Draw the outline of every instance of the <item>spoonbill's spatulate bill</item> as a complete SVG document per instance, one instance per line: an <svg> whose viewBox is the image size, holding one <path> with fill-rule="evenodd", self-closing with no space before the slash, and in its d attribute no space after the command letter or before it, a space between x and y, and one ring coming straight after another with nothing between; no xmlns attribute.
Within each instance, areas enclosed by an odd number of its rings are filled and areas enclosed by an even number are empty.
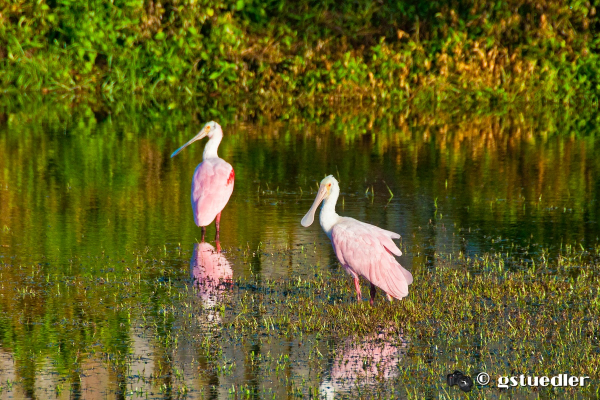
<svg viewBox="0 0 600 400"><path fill-rule="evenodd" d="M203 153L203 161L197 166L193 176L191 194L192 208L196 225L202 228L202 242L204 239L206 226L211 224L216 217L216 239L219 240L221 213L228 201L233 191L235 174L232 166L218 156L217 149L223 137L222 127L217 123L212 121L205 125L197 135L173 153L170 157L173 157L190 144L205 137L209 138Z"/></svg>
<svg viewBox="0 0 600 400"><path fill-rule="evenodd" d="M370 293L371 297L370 302L373 306L377 286L384 291L390 301L394 298L401 299L408 295L408 287L413 281L411 273L400 265L393 256L403 255L392 239L399 239L400 235L360 221L352 218L339 216L335 211L335 207L340 191L338 181L331 175L321 181L320 187L315 200L312 206L300 223L306 228L314 222L314 215L319 204L323 202L320 217L320 224L331 241L338 260L349 274L353 277L358 300L362 298L359 280L361 275L371 283Z"/></svg>

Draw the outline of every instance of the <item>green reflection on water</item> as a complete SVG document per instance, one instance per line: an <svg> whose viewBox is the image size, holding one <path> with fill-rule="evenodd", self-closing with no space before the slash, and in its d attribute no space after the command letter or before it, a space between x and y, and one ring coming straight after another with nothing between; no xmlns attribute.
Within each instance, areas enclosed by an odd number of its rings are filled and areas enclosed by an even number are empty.
<svg viewBox="0 0 600 400"><path fill-rule="evenodd" d="M184 291L189 272L189 254L200 234L192 219L188 191L194 167L201 161L203 144L195 144L175 159L169 159L171 152L194 135L211 115L191 105L171 110L138 104L112 106L88 104L35 103L6 107L0 115L0 247L1 298L0 330L3 369L12 370L27 396L43 398L41 387L62 396L61 387L85 394L82 372L97 364L108 391L123 393L132 390L134 353L151 364L155 375L145 377L162 396L181 389L175 369L184 364L207 370L211 357L192 353L193 361L172 361L177 331L176 303L188 298L175 296L172 291ZM297 109L273 119L242 108L220 114L225 136L218 153L236 168L235 193L223 214L221 239L225 249L246 251L233 262L234 276L252 279L291 279L313 273L312 266L337 268L329 243L317 226L303 230L298 222L312 202L317 180L330 173L338 177L343 188L338 211L401 233L406 256L400 262L414 269L432 265L436 252L478 254L507 250L520 257L577 243L587 250L597 244L600 227L600 147L594 117L569 123L551 113L486 115L411 112L406 110L348 108L337 111L325 108ZM252 393L262 392L261 369L250 359L244 376L235 376L234 383L253 386ZM303 245L315 250L308 256L285 254L275 258L259 246L265 243L290 249ZM213 371L196 383L213 395L223 395L218 373ZM306 354L295 356L307 375L319 386L314 372L327 368L322 362L312 366ZM256 343L247 343L238 350L245 354L264 352ZM59 373L45 387L38 379L48 371ZM145 345L150 353L135 353Z"/></svg>
<svg viewBox="0 0 600 400"><path fill-rule="evenodd" d="M225 138L219 150L220 156L232 163L236 171L236 189L224 216L225 244L237 246L275 240L304 234L295 220L304 212L317 182L328 173L340 177L344 211L400 231L405 237L430 221L456 224L457 229L480 228L483 234L523 241L531 239L544 247L582 241L588 244L597 237L600 157L595 131L586 125L580 133L556 130L557 123L544 114L526 120L522 114L501 116L449 115L424 116L418 113L399 113L357 109L305 121L299 112L286 120L257 123L234 122L244 115L228 115L229 119L220 121L225 127ZM193 169L201 160L203 144L195 144L176 159L169 159L170 152L194 135L204 121L195 109L148 111L145 107L95 111L93 106L81 105L68 108L48 104L3 113L0 140L0 219L3 254L35 261L43 256L64 261L73 255L122 254L124 249L136 249L168 243L190 243L199 234L190 217L189 190ZM375 195L371 200L364 192L373 188ZM396 195L388 205L389 189Z"/></svg>

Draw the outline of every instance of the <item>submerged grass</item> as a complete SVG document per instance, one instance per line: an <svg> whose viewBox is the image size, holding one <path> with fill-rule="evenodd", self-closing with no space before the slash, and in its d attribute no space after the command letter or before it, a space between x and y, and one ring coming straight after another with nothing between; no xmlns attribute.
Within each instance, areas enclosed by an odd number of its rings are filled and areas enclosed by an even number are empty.
<svg viewBox="0 0 600 400"><path fill-rule="evenodd" d="M59 374L52 391L74 393L89 385L85 378L93 375L92 361L117 374L105 390L141 397L211 397L217 394L234 398L327 397L326 382L337 388L339 396L388 398L459 397L458 389L445 387L445 374L458 369L473 376L484 370L493 378L489 387L475 387L468 398L500 398L516 396L551 398L592 398L597 397L600 361L600 304L598 293L600 270L600 247L587 251L574 247L563 249L558 257L550 260L544 254L525 261L505 254L466 257L440 253L428 264L415 264L409 297L389 304L380 293L375 307L356 302L350 280L340 269L302 265L302 273L269 280L257 273L236 278L230 288L221 288L208 299L190 284L186 253L179 250L143 251L128 260L97 259L97 264L74 277L66 271L79 263L45 275L39 265L20 266L20 282L3 281L0 314L3 351L10 351L16 361L14 377L1 383L1 392L12 392L22 387L28 394L41 391L37 379L48 359ZM552 376L564 373L591 377L592 384L582 388L497 388L496 377L518 375ZM293 255L300 256L312 250L307 246L296 250L284 249L230 250L223 254L232 262L254 262L259 251L265 261L277 263ZM371 356L360 349L384 345L383 356ZM341 379L338 372L345 365L355 365ZM16 266L0 264L0 274ZM370 376L360 375L366 371L376 371Z"/></svg>

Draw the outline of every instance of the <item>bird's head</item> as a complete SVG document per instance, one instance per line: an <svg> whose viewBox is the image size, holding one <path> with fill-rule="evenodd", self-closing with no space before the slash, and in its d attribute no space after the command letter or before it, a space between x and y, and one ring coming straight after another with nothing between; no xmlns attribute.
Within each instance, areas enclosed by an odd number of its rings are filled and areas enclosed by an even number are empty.
<svg viewBox="0 0 600 400"><path fill-rule="evenodd" d="M337 180L330 174L321 181L317 195L310 209L300 222L304 227L308 227L313 223L314 219L314 215L318 206L320 205L322 201L326 200L334 193L339 193L339 185Z"/></svg>
<svg viewBox="0 0 600 400"><path fill-rule="evenodd" d="M214 121L209 121L211 122L206 123L198 135L201 135L201 137L207 136L210 140L215 134L221 133L222 135L222 130L220 125Z"/></svg>
<svg viewBox="0 0 600 400"><path fill-rule="evenodd" d="M172 153L171 157L173 157L186 147L192 143L201 139L205 137L209 137L209 140L216 136L222 137L222 130L220 125L217 122L211 121L204 125L204 126L197 135L178 149Z"/></svg>

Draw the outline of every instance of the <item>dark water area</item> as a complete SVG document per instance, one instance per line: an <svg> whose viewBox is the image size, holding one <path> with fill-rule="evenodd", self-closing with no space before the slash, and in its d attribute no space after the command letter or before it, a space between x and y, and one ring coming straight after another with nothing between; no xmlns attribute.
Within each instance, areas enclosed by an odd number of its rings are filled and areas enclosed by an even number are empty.
<svg viewBox="0 0 600 400"><path fill-rule="evenodd" d="M143 398L201 397L226 398L232 385L248 385L249 395L270 398L291 393L284 383L268 391L267 367L247 361L248 354L288 354L289 380L311 382L325 398L336 374L344 374L344 357L313 365L309 355L327 349L298 347L314 338L294 338L263 347L224 345L225 359L245 369L198 378L196 360L182 344L171 354L157 343L169 328L165 325L153 332L139 329L135 309L103 315L76 306L81 303L102 308L103 299L114 295L91 286L82 294L72 289L86 279L100 284L120 279L153 282L176 279L182 305L194 297L208 309L219 310L219 296L234 296L220 287L215 299L191 293L190 265L200 233L193 220L190 202L191 177L202 156L204 142L195 143L171 160L170 154L193 136L211 117L203 110L179 109L150 112L143 107L117 112L99 112L83 105L67 109L46 105L2 112L0 120L0 275L0 363L2 398L42 398L46 396L100 398L111 393ZM314 200L318 182L327 175L334 175L342 186L337 212L401 234L401 264L410 270L436 267L436 255L479 257L489 254L503 254L518 268L538 257L554 258L567 247L592 252L600 242L600 139L589 126L564 130L547 114L529 117L517 112L500 115L423 115L416 112L393 112L355 108L308 118L295 114L279 118L245 118L242 112L212 117L223 126L224 136L218 154L235 168L235 190L221 218L221 245L233 278L293 280L323 270L342 274L329 241L317 223L304 229L299 222ZM375 362L384 365L402 360L411 340L402 338L394 345L383 343ZM218 332L219 318L217 311L193 328L203 332ZM179 379L189 383L186 390L177 394L163 376ZM362 344L332 338L324 347L353 348ZM131 295L151 303L156 292L142 289ZM126 367L115 368L114 354L130 354ZM184 368L161 375L165 358ZM76 319L81 329L58 328ZM337 389L343 393L353 381L347 379ZM46 293L63 290L52 302ZM399 375L386 366L385 377ZM215 233L213 224L206 235L211 240ZM136 269L142 262L152 267ZM364 342L367 347L378 338Z"/></svg>

